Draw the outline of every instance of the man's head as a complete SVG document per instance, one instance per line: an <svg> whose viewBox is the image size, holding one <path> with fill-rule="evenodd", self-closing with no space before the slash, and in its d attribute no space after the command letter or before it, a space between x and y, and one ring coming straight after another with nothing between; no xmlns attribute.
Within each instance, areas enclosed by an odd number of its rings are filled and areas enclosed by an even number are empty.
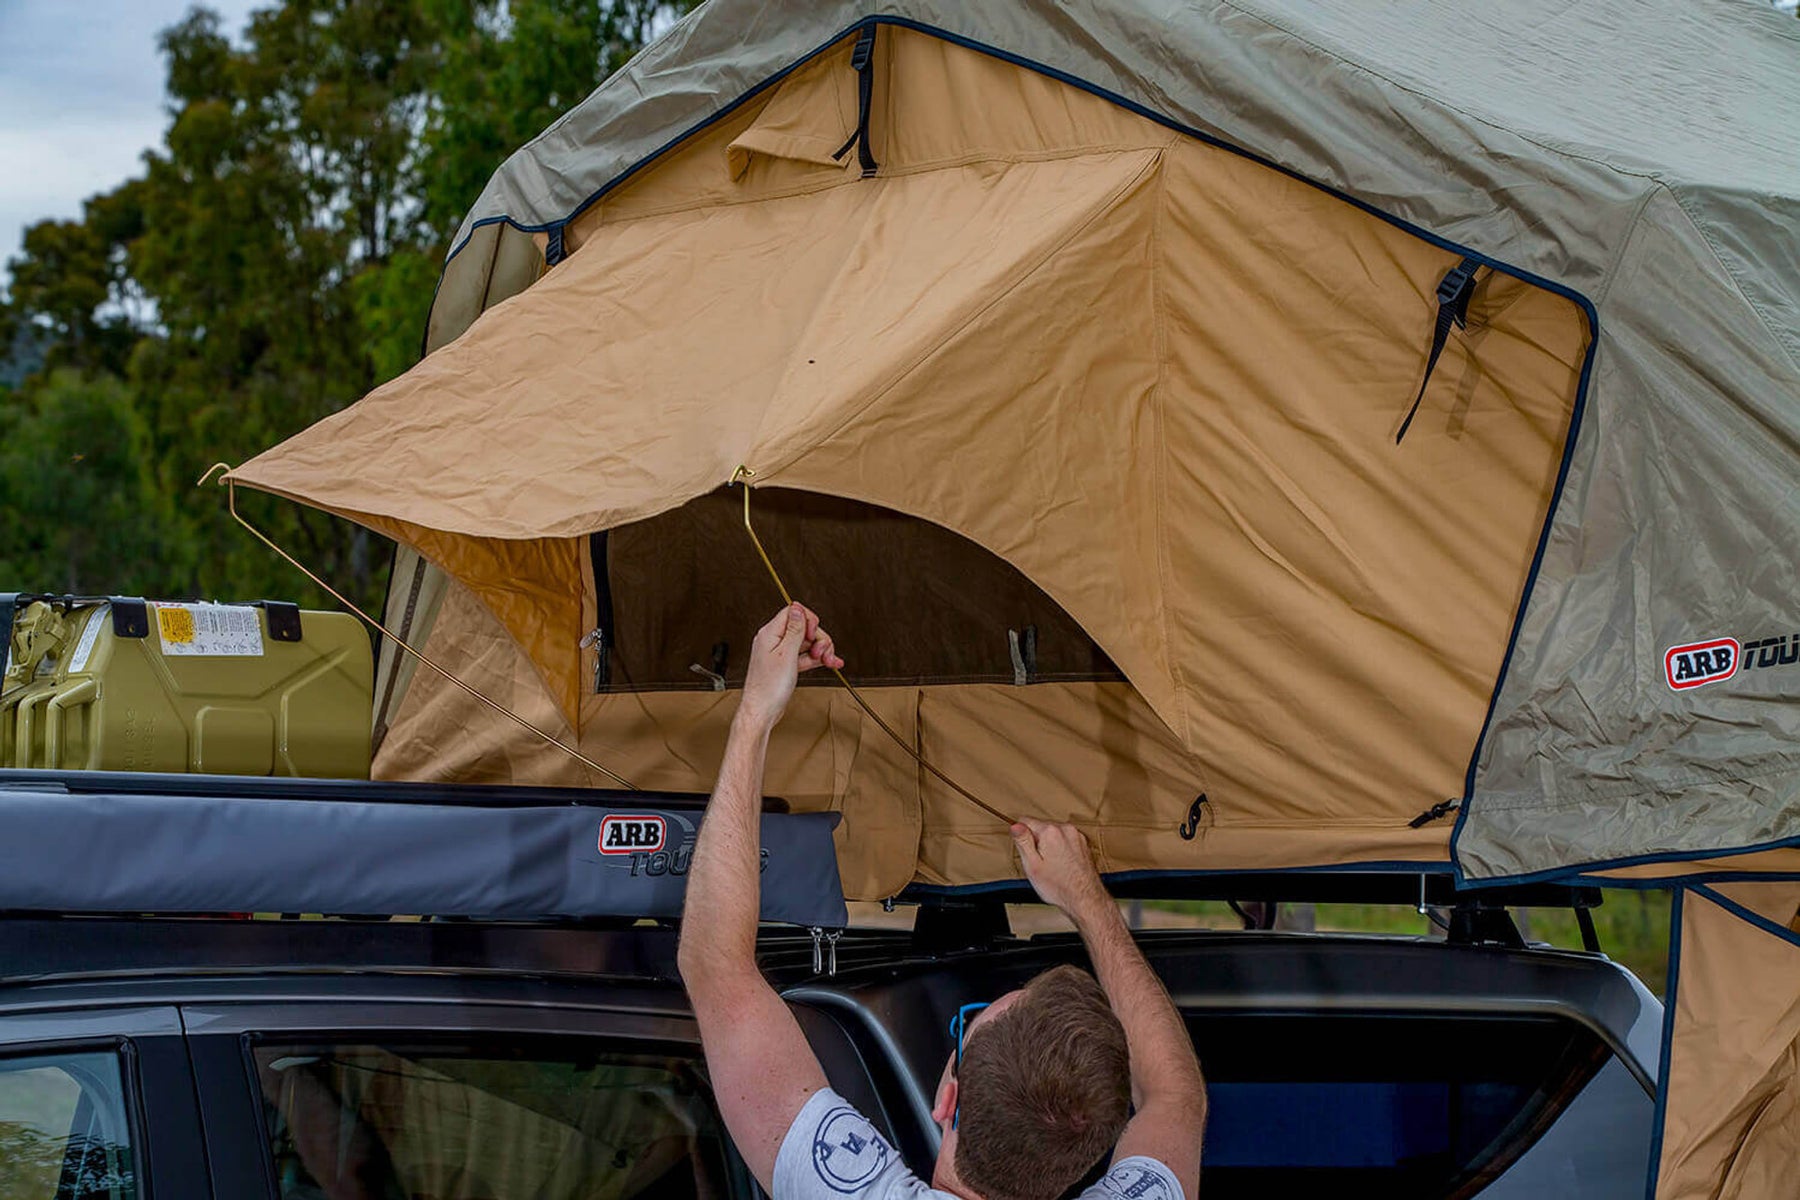
<svg viewBox="0 0 1800 1200"><path fill-rule="evenodd" d="M1078 968L1063 965L1035 977L1026 987L1002 997L972 1020L963 1040L960 1067L948 1068L939 1095L939 1118L946 1126L945 1145L957 1183L989 1200L1056 1200L1112 1147L1127 1121L1130 1091L1129 1059L1124 1031L1095 978ZM961 1110L954 1130L948 1129L952 1113Z"/></svg>

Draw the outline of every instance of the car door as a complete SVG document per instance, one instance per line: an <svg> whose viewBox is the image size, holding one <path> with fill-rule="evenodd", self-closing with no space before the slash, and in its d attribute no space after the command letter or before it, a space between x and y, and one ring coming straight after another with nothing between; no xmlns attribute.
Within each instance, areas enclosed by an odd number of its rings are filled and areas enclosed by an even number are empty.
<svg viewBox="0 0 1800 1200"><path fill-rule="evenodd" d="M217 1195L251 1200L624 1200L644 1196L723 1200L760 1194L716 1114L692 1017L674 1008L389 1000L198 1003L183 1008Z"/></svg>
<svg viewBox="0 0 1800 1200"><path fill-rule="evenodd" d="M202 1200L211 1196L191 1075L177 1010L172 1007L83 1008L51 1005L0 1014L0 1195L9 1200Z"/></svg>

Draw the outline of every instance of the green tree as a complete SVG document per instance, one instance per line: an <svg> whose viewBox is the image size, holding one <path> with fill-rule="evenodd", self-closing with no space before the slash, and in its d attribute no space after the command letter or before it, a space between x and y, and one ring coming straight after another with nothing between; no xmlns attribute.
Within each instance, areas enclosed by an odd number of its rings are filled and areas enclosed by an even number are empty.
<svg viewBox="0 0 1800 1200"><path fill-rule="evenodd" d="M126 267L126 248L142 231L142 183L132 182L86 202L83 220L42 222L27 229L23 241L23 255L12 263L12 308L18 313L32 316L33 338L47 347L45 365L122 372L131 348L142 333L143 299ZM16 339L21 332L11 321L0 333Z"/></svg>
<svg viewBox="0 0 1800 1200"><path fill-rule="evenodd" d="M0 409L0 495L6 496L13 516L0 524L0 578L26 590L125 594L158 593L170 579L192 575L191 536L152 471L148 431L122 380L109 375L88 375L66 367L50 374L27 396Z"/></svg>
<svg viewBox="0 0 1800 1200"><path fill-rule="evenodd" d="M147 488L163 540L128 539L92 561L50 531L6 546L0 557L9 584L33 588L74 577L93 589L173 595L324 597L229 521L219 492L192 487L212 462L240 462L356 399L416 360L436 278L461 214L503 158L580 100L662 24L690 5L628 0L286 0L256 12L235 41L215 14L199 7L162 35L171 119L161 146L146 156L146 174L90 201L81 220L34 225L12 267L10 319L50 368L0 400L0 422L43 452L36 468L45 488L90 496L109 470L111 494L143 500ZM363 530L287 503L247 494L239 502L260 526L364 605L379 602L388 548ZM101 422L138 460L49 450L74 436L59 406ZM18 506L13 521L37 526L47 517ZM109 563L112 582L92 578L96 564ZM24 451L0 451L9 465Z"/></svg>

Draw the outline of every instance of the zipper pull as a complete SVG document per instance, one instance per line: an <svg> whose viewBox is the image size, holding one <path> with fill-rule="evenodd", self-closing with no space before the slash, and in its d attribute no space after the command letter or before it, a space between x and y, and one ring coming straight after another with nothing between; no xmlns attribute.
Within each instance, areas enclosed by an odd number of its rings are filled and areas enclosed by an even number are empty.
<svg viewBox="0 0 1800 1200"><path fill-rule="evenodd" d="M826 934L828 950L828 960L827 975L833 977L837 974L837 944L844 931L835 929Z"/></svg>
<svg viewBox="0 0 1800 1200"><path fill-rule="evenodd" d="M821 926L810 927L809 931L812 941L812 971L815 976L822 974L824 969L822 943L824 932Z"/></svg>
<svg viewBox="0 0 1800 1200"><path fill-rule="evenodd" d="M609 677L608 650L604 628L595 628L582 638L578 644L578 649L585 650L591 647L595 648L596 653L594 669L594 691L596 695L602 692Z"/></svg>
<svg viewBox="0 0 1800 1200"><path fill-rule="evenodd" d="M1420 814L1408 822L1409 828L1418 829L1449 814L1458 810L1461 802L1456 798L1451 798L1438 803Z"/></svg>

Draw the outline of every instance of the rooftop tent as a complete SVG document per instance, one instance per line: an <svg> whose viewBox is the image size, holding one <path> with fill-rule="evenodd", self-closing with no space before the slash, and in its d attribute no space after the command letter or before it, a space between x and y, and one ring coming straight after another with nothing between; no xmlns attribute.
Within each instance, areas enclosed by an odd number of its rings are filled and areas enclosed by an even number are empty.
<svg viewBox="0 0 1800 1200"><path fill-rule="evenodd" d="M757 529L790 585L823 610L872 706L935 766L1002 810L1084 821L1110 869L1247 869L1448 858L1446 802L1458 799L1457 866L1471 880L1773 848L1800 836L1797 560L1776 551L1796 515L1800 173L1800 29L1745 4L1403 4L1349 14L1298 4L756 4L712 0L506 163L467 218L431 314L432 354L412 372L237 470L235 480L357 519L402 543L389 618L444 666L647 787L704 788L718 759L743 645L777 598L724 485L747 466ZM840 857L851 896L887 896L908 882L974 883L1014 873L1003 828L916 765L832 685L803 689L768 784L797 808L841 810ZM590 782L577 763L506 728L385 657L378 771L391 777ZM1705 105L1683 81L1718 60L1739 69L1704 79Z"/></svg>

